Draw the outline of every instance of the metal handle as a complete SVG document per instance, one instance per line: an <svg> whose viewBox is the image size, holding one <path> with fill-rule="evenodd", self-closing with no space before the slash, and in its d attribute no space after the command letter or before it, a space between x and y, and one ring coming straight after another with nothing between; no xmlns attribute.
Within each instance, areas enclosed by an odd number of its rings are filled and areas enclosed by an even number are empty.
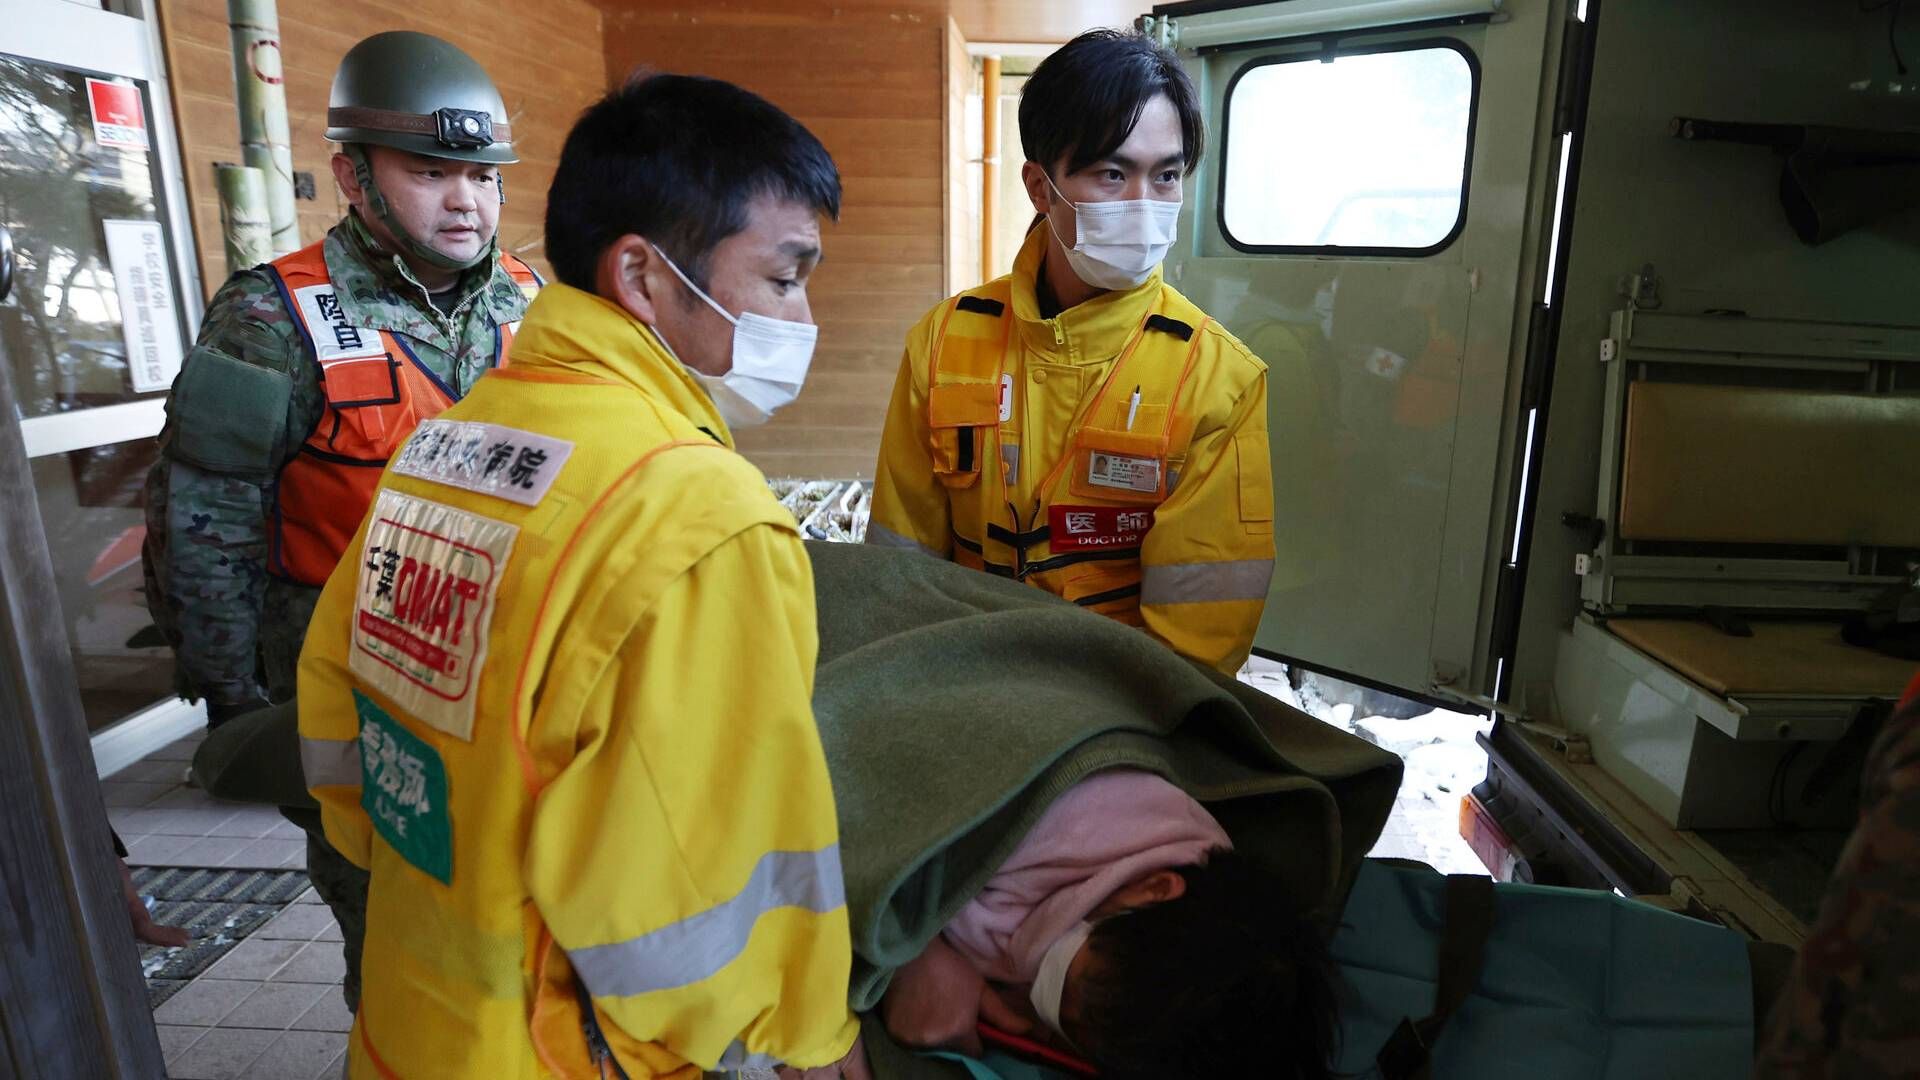
<svg viewBox="0 0 1920 1080"><path fill-rule="evenodd" d="M14 275L14 251L11 233L6 227L0 225L0 303L5 302L11 291Z"/></svg>

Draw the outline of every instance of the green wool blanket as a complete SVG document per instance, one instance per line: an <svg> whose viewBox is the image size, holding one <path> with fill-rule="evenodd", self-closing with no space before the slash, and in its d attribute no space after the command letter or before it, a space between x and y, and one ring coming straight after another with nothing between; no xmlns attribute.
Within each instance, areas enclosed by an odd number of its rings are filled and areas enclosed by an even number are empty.
<svg viewBox="0 0 1920 1080"><path fill-rule="evenodd" d="M852 1004L863 1010L878 1002L891 971L912 959L995 872L1054 800L1080 780L1104 768L1133 767L1159 773L1209 806L1242 852L1279 870L1303 905L1333 911L1387 819L1403 768L1397 757L1167 650L1146 634L1017 583L905 551L839 544L810 544L820 616L820 653L814 704L836 796L856 960Z"/></svg>

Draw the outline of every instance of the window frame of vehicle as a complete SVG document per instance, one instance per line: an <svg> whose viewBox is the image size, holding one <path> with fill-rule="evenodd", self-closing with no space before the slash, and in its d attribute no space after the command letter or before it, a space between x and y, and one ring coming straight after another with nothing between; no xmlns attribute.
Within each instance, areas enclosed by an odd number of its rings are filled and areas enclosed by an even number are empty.
<svg viewBox="0 0 1920 1080"><path fill-rule="evenodd" d="M1216 191L1215 224L1225 242L1236 252L1252 254L1333 255L1345 257L1382 257L1415 258L1436 255L1454 244L1465 230L1471 199L1472 165L1478 125L1482 72L1478 57L1466 42L1450 37L1434 37L1340 49L1337 43L1251 58L1232 74L1222 95L1218 176ZM1438 50L1454 51L1465 62L1470 81L1464 151L1461 159L1458 204L1453 225L1439 241L1424 247L1397 245L1272 244L1248 242L1237 237L1228 225L1229 181L1236 92L1242 79L1254 71L1282 64L1327 62L1364 56Z"/></svg>

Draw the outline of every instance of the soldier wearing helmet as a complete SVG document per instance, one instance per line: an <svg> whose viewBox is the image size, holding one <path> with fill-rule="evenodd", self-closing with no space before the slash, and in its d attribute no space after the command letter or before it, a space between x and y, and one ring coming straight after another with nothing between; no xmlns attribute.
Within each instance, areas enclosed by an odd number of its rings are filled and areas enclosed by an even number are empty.
<svg viewBox="0 0 1920 1080"><path fill-rule="evenodd" d="M147 482L146 584L150 609L176 651L176 688L190 699L206 699L210 727L291 696L302 639L318 594L365 514L383 467L417 426L464 396L478 378L502 361L539 278L525 263L499 249L496 233L503 193L499 167L517 161L503 99L479 63L448 42L420 33L389 31L362 40L342 60L331 89L326 138L339 145L331 170L351 210L320 242L267 264L236 272L215 295L172 392L158 460ZM254 779L254 791L287 789L283 811L308 832L308 871L344 931L347 1004L356 1005L367 876L328 845L299 777Z"/></svg>

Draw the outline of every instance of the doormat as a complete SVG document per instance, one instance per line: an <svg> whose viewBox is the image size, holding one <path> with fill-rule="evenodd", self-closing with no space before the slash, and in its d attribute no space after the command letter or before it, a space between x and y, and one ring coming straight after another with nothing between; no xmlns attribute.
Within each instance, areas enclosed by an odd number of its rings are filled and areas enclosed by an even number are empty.
<svg viewBox="0 0 1920 1080"><path fill-rule="evenodd" d="M175 948L142 945L139 953L152 1007L157 1008L242 941L293 903L311 884L305 872L146 867L132 870L137 893L153 898L153 914L157 923L184 927L194 935L190 945Z"/></svg>

